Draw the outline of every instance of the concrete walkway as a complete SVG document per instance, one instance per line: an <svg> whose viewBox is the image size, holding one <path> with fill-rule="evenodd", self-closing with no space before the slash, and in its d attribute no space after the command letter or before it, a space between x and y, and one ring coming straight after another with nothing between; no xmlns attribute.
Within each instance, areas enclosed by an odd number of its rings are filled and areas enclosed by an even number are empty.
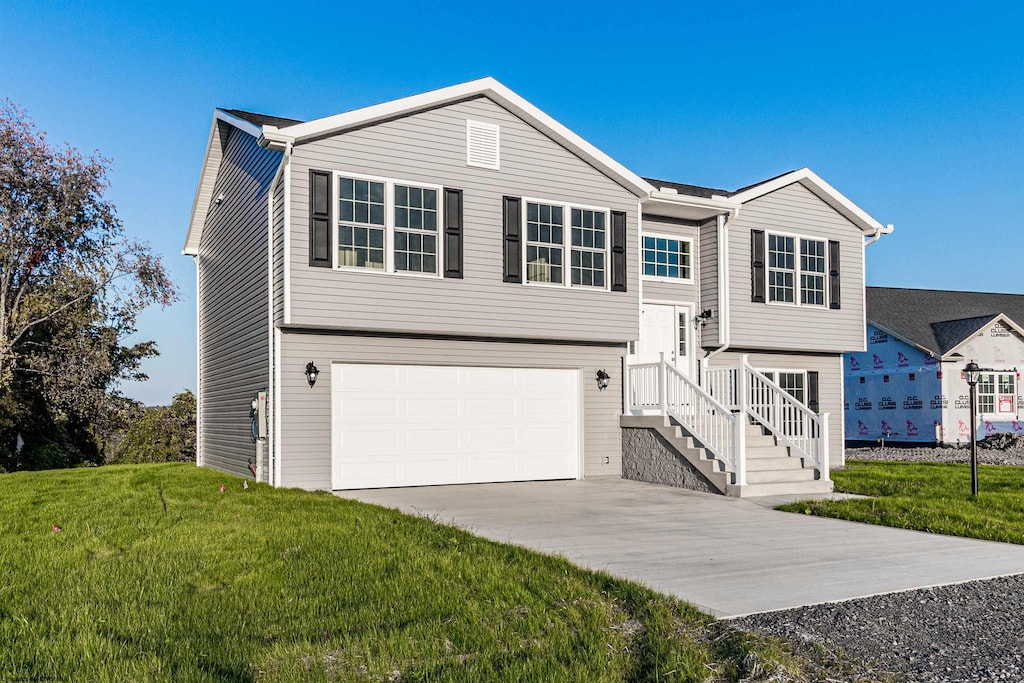
<svg viewBox="0 0 1024 683"><path fill-rule="evenodd" d="M723 618L1024 572L1024 546L957 538L781 512L750 501L618 479L603 478L572 481L446 486L337 492L341 496L395 508L452 523L482 536L564 556L574 563L638 581L658 591L674 594Z"/></svg>

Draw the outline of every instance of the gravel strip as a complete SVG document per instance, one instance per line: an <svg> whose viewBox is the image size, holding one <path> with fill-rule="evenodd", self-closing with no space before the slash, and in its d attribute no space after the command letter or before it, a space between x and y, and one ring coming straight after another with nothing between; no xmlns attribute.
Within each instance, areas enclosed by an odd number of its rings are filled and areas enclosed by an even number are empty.
<svg viewBox="0 0 1024 683"><path fill-rule="evenodd" d="M870 597L841 602L747 616L731 621L736 627L789 641L801 651L839 651L882 672L893 672L903 680L925 683L991 681L1024 682L1024 574L1014 576Z"/></svg>
<svg viewBox="0 0 1024 683"><path fill-rule="evenodd" d="M884 447L846 448L846 460L873 460L921 462L970 463L970 448L930 447L906 447L888 446ZM1002 450L997 450L978 447L978 463L983 464L1024 466L1024 449L1015 448Z"/></svg>

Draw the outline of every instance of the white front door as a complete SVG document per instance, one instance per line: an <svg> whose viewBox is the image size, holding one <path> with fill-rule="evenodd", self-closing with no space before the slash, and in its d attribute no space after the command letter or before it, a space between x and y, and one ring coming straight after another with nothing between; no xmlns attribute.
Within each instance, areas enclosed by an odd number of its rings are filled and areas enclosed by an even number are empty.
<svg viewBox="0 0 1024 683"><path fill-rule="evenodd" d="M692 306L684 304L677 305L644 303L641 307L640 338L637 347L637 363L658 362L663 351L667 361L673 363L681 372L693 376L693 347Z"/></svg>

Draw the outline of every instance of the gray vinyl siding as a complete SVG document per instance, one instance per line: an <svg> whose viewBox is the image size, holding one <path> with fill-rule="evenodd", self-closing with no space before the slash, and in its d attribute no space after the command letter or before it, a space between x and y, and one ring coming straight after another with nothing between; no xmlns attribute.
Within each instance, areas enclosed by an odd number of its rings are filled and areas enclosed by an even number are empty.
<svg viewBox="0 0 1024 683"><path fill-rule="evenodd" d="M795 183L744 204L739 216L729 223L730 340L733 347L804 351L836 352L861 351L864 347L865 320L863 298L863 233L852 223L801 184ZM840 241L841 310L817 307L755 303L751 301L751 230L774 231L825 240Z"/></svg>
<svg viewBox="0 0 1024 683"><path fill-rule="evenodd" d="M844 446L845 432L844 419L843 368L842 355L758 352L750 351L749 362L756 369L808 371L817 371L819 375L819 409L821 413L829 413L829 423L830 467L835 468L844 465ZM743 351L726 351L714 357L710 363L710 368L735 367Z"/></svg>
<svg viewBox="0 0 1024 683"><path fill-rule="evenodd" d="M199 404L200 427L198 437L204 465L235 474L246 474L249 459L255 452L250 436L249 403L255 392L269 384L268 291L267 189L281 155L259 148L254 137L221 123L229 130L213 196L224 194L222 204L210 206L197 259L200 311L198 331L200 341Z"/></svg>
<svg viewBox="0 0 1024 683"><path fill-rule="evenodd" d="M284 189L285 183L280 179L273 195L273 213L272 217L273 233L273 293L274 325L281 325L284 321L284 226L285 222L284 199Z"/></svg>
<svg viewBox="0 0 1024 683"><path fill-rule="evenodd" d="M292 186L290 274L291 324L383 331L591 341L626 342L638 336L638 263L631 246L637 243L637 197L517 117L488 99L477 98L295 146L292 158ZM308 266L308 198L310 169L340 171L464 190L464 279L447 279L332 270ZM628 251L627 292L503 283L502 199L503 195L581 204L626 212ZM500 171L466 166L465 128L467 118L500 125ZM564 254L567 278L569 255Z"/></svg>
<svg viewBox="0 0 1024 683"><path fill-rule="evenodd" d="M700 310L711 310L713 314L701 331L701 345L707 347L720 345L719 328L721 310L718 287L719 271L719 252L717 218L703 223L699 230L699 278Z"/></svg>
<svg viewBox="0 0 1024 683"><path fill-rule="evenodd" d="M281 432L277 447L281 463L281 485L311 489L328 489L331 485L331 363L360 363L555 368L581 369L583 421L584 476L621 475L621 442L618 421L621 410L621 361L626 349L619 347L410 338L391 338L283 332L281 344ZM304 365L312 359L321 371L315 386L311 390L303 374ZM599 391L595 378L598 369L607 369L611 376L610 385L605 391Z"/></svg>
<svg viewBox="0 0 1024 683"><path fill-rule="evenodd" d="M648 301L664 301L676 303L698 303L698 276L700 265L699 253L698 228L693 225L685 225L670 219L664 220L654 216L643 216L642 235L665 235L691 239L691 278L690 282L670 280L666 278L654 279L642 276L643 300ZM642 269L642 252L638 257L638 264Z"/></svg>

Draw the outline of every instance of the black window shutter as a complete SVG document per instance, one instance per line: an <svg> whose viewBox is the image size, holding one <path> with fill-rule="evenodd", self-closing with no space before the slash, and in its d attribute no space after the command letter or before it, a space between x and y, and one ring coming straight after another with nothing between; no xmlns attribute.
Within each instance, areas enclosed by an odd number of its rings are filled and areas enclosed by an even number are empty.
<svg viewBox="0 0 1024 683"><path fill-rule="evenodd" d="M522 279L521 223L521 198L505 196L503 200L504 269L503 281L521 283Z"/></svg>
<svg viewBox="0 0 1024 683"><path fill-rule="evenodd" d="M830 240L828 245L829 247L829 305L830 309L841 309L840 292L840 265L839 242Z"/></svg>
<svg viewBox="0 0 1024 683"><path fill-rule="evenodd" d="M461 278L463 274L463 191L458 189L444 188L444 278Z"/></svg>
<svg viewBox="0 0 1024 683"><path fill-rule="evenodd" d="M611 211L611 275L610 280L611 290L623 292L627 291L626 212Z"/></svg>
<svg viewBox="0 0 1024 683"><path fill-rule="evenodd" d="M807 407L815 413L819 413L819 375L818 371L807 371Z"/></svg>
<svg viewBox="0 0 1024 683"><path fill-rule="evenodd" d="M751 233L751 260L752 282L752 290L751 301L757 303L765 303L765 287L766 283L765 272L765 233L761 230L753 230Z"/></svg>
<svg viewBox="0 0 1024 683"><path fill-rule="evenodd" d="M322 171L310 170L310 213L309 236L309 265L319 267L331 267L330 241L331 227L331 173Z"/></svg>

